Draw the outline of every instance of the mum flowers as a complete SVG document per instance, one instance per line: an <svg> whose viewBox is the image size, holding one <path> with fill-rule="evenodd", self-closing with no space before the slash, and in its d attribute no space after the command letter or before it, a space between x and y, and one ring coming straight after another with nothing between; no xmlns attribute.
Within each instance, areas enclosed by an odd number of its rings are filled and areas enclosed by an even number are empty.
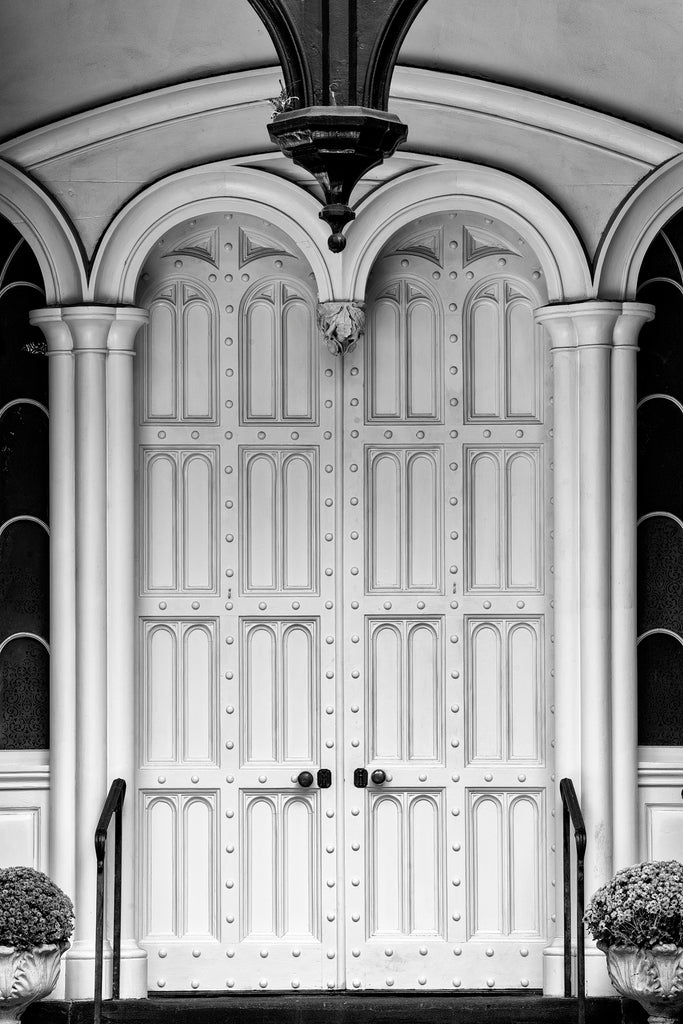
<svg viewBox="0 0 683 1024"><path fill-rule="evenodd" d="M598 942L606 946L633 946L649 949L665 943L683 947L683 865L677 861L654 861L642 863L620 871L593 895L584 918L589 931Z"/></svg>
<svg viewBox="0 0 683 1024"><path fill-rule="evenodd" d="M25 950L45 944L66 944L73 931L73 906L70 899L45 874L28 867L11 867L0 870L0 946L11 947L18 951Z"/></svg>

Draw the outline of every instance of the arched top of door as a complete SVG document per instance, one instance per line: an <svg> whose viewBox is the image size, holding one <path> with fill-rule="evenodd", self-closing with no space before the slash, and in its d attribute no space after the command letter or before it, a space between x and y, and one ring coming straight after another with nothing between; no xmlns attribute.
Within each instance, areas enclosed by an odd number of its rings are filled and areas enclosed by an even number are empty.
<svg viewBox="0 0 683 1024"><path fill-rule="evenodd" d="M86 273L80 249L75 234L66 218L53 201L41 187L14 166L0 160L0 213L10 221L27 241L36 257L44 280L46 301L48 305L64 305L82 302L85 292Z"/></svg>
<svg viewBox="0 0 683 1024"><path fill-rule="evenodd" d="M318 219L319 203L303 189L279 177L260 170L240 167L228 162L219 162L175 174L156 183L131 200L118 214L105 232L94 259L90 286L91 300L104 303L134 304L138 278L146 258L154 244L175 225L202 214L246 213L265 219L286 233L307 259L315 276L319 298L323 301L337 296L340 265L331 258L327 248L328 228Z"/></svg>
<svg viewBox="0 0 683 1024"><path fill-rule="evenodd" d="M439 212L466 210L490 214L516 229L535 251L547 282L549 302L579 301L591 295L591 275L584 250L572 226L559 209L537 190L514 176L493 168L457 161L445 161L439 165L412 171L379 188L357 207L357 217L348 230L348 244L343 256L343 288L347 298L362 299L373 263L388 240L401 228L420 217Z"/></svg>
<svg viewBox="0 0 683 1024"><path fill-rule="evenodd" d="M683 154L679 154L657 168L642 181L627 198L615 217L598 250L595 273L595 296L603 299L632 300L636 297L639 272L647 250L657 234L664 226L683 206Z"/></svg>

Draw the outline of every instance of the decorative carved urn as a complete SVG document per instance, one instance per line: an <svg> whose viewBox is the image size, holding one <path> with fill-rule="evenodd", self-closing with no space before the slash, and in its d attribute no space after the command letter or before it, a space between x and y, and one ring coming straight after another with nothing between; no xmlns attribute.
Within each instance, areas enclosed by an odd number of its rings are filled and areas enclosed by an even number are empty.
<svg viewBox="0 0 683 1024"><path fill-rule="evenodd" d="M18 1024L21 1015L29 1004L50 994L56 985L59 976L62 953L70 946L66 942L45 944L26 950L18 950L12 947L0 946L0 1024Z"/></svg>
<svg viewBox="0 0 683 1024"><path fill-rule="evenodd" d="M652 949L624 946L609 946L598 941L598 946L606 953L608 973L613 986L623 996L637 1001L648 1014L649 1024L670 1024L678 1019L678 1015L683 1007L683 948L670 944L656 946Z"/></svg>

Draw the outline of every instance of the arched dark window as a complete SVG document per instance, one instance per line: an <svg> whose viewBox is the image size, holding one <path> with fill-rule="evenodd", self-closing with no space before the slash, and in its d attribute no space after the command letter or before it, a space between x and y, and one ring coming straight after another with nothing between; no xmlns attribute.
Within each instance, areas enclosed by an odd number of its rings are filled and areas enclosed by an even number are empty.
<svg viewBox="0 0 683 1024"><path fill-rule="evenodd" d="M29 324L29 310L44 303L42 279L37 261L27 242L8 221L0 217L0 750L46 749L49 745L49 592L48 477L48 367L41 333Z"/></svg>
<svg viewBox="0 0 683 1024"><path fill-rule="evenodd" d="M643 745L683 745L683 211L671 219L650 245L641 269L637 299L656 305L656 317L641 330L638 360L638 637L639 743Z"/></svg>

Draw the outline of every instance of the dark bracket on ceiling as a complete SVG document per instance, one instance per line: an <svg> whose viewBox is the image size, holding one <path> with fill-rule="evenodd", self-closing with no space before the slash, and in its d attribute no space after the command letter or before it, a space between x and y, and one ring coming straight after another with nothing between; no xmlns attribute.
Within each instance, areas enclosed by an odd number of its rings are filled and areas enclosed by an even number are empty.
<svg viewBox="0 0 683 1024"><path fill-rule="evenodd" d="M249 0L268 30L282 66L284 81L283 95L273 102L277 110L268 128L271 139L278 144L284 154L314 175L324 190L325 202L320 215L333 229L327 244L335 253L345 248L344 226L356 217L349 205L351 193L363 175L393 153L407 137L407 126L387 110L391 77L405 34L427 0Z"/></svg>

